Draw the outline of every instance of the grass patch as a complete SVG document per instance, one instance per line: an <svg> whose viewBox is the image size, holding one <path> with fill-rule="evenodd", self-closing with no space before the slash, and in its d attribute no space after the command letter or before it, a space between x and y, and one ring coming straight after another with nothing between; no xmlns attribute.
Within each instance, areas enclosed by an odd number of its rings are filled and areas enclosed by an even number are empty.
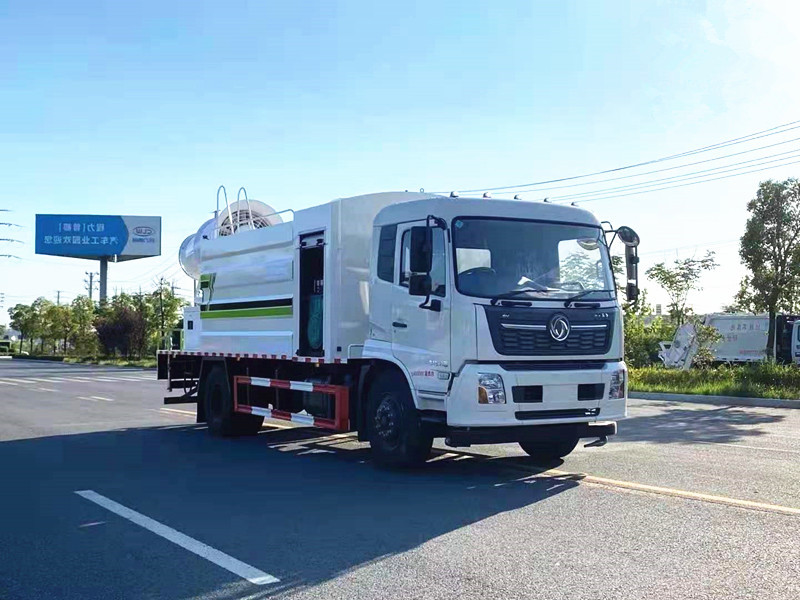
<svg viewBox="0 0 800 600"><path fill-rule="evenodd" d="M658 366L629 369L630 391L746 397L765 398L800 399L800 367L764 363L739 366L723 366L705 369L674 370Z"/></svg>
<svg viewBox="0 0 800 600"><path fill-rule="evenodd" d="M156 358L129 359L113 357L65 357L64 362L69 363L108 366L136 367L141 368L155 368L157 364Z"/></svg>

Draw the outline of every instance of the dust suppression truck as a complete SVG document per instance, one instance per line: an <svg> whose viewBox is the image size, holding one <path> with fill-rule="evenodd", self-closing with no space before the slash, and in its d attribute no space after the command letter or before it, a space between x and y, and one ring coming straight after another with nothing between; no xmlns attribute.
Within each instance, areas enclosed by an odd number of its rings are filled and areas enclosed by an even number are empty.
<svg viewBox="0 0 800 600"><path fill-rule="evenodd" d="M180 395L165 398L166 403L197 402L197 421L207 423L211 434L222 436L255 434L267 417L338 431L352 431L369 443L376 463L405 466L426 461L435 437L454 447L476 444L518 442L526 453L543 462L570 454L581 438L592 438L588 445L601 446L616 432L616 421L626 416L627 372L623 357L623 323L608 249L617 238L625 247L628 299L637 298L638 236L629 227L604 227L591 212L576 207L543 202L449 197L422 193L390 192L339 199L302 210L277 212L266 204L246 199L227 205L182 244L179 261L198 286L195 306L184 309L182 348L159 353L158 376Z"/></svg>

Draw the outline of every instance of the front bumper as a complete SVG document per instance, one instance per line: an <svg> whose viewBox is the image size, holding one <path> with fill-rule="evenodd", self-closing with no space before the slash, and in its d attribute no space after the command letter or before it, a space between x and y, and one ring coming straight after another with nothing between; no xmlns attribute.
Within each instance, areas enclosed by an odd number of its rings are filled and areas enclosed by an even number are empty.
<svg viewBox="0 0 800 600"><path fill-rule="evenodd" d="M492 444L534 441L542 441L549 438L558 439L562 435L576 430L579 438L600 438L615 435L617 431L617 422L597 422L595 423L579 423L564 425L505 427L479 427L475 428L465 427L451 427L447 429L446 440L447 445L454 447L461 447L476 444Z"/></svg>
<svg viewBox="0 0 800 600"><path fill-rule="evenodd" d="M623 398L612 399L608 397L612 374L626 367L623 360L586 365L577 363L573 367L562 365L551 370L541 364L531 363L530 370L526 370L525 365L517 365L512 368L494 364L467 364L454 380L453 386L447 399L447 426L452 427L521 427L568 423L593 423L619 420L627 417L627 376L625 384L625 393ZM502 377L506 399L506 404L478 404L477 393L479 373L495 373ZM532 402L515 402L513 387L524 387L540 386L541 398ZM603 385L602 397L589 400L579 400L579 387L583 385Z"/></svg>

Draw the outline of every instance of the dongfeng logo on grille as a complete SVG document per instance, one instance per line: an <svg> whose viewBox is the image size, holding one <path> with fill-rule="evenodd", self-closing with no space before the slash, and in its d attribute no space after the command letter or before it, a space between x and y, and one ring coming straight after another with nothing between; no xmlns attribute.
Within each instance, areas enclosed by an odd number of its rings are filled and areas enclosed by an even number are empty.
<svg viewBox="0 0 800 600"><path fill-rule="evenodd" d="M569 322L565 316L558 314L551 318L548 325L549 333L554 340L560 342L566 340L570 333L570 327Z"/></svg>

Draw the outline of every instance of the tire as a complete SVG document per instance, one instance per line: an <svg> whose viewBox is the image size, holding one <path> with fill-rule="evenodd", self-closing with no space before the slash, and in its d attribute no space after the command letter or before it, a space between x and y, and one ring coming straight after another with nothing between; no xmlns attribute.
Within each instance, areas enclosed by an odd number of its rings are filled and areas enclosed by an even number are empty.
<svg viewBox="0 0 800 600"><path fill-rule="evenodd" d="M401 373L394 371L386 371L380 373L370 386L367 397L367 420L368 436L373 458L378 465L388 467L411 467L424 463L430 455L433 437L424 433L420 419L412 398L406 379Z"/></svg>
<svg viewBox="0 0 800 600"><path fill-rule="evenodd" d="M264 417L255 415L233 413L233 401L229 383L225 369L221 366L214 366L206 378L204 385L203 399L206 419L209 431L213 436L224 437L254 435L260 430L263 423Z"/></svg>
<svg viewBox="0 0 800 600"><path fill-rule="evenodd" d="M555 435L548 435L538 440L523 441L519 442L520 447L537 463L550 463L563 458L570 454L575 448L579 441L578 433L570 429L563 432L559 432Z"/></svg>

